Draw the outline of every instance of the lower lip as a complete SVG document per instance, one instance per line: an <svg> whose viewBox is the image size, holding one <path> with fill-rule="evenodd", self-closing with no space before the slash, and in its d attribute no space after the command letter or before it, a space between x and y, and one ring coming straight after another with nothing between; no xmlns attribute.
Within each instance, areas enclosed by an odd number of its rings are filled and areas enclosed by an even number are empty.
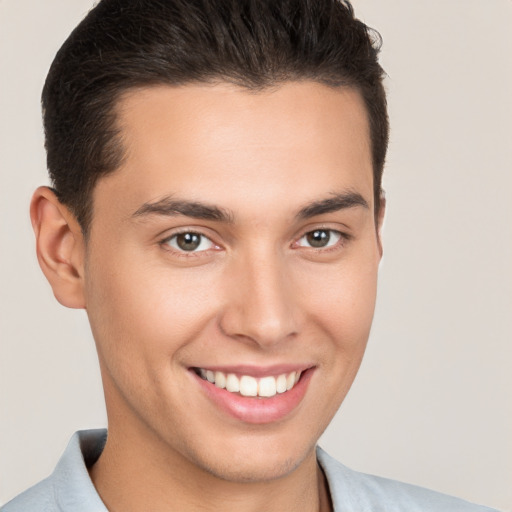
<svg viewBox="0 0 512 512"><path fill-rule="evenodd" d="M234 393L229 392L224 389L218 387L208 381L201 378L193 371L191 372L210 400L222 410L231 416L246 423L257 424L262 424L275 422L283 419L290 414L298 407L305 395L309 382L315 369L311 368L303 372L299 381L292 389L281 394L277 394L270 398L254 397L247 397Z"/></svg>

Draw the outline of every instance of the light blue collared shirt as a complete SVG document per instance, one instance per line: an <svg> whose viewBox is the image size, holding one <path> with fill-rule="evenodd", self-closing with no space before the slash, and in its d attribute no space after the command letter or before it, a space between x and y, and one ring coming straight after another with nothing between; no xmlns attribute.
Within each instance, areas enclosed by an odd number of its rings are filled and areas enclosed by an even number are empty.
<svg viewBox="0 0 512 512"><path fill-rule="evenodd" d="M317 457L328 481L334 512L498 512L493 509L477 505L449 496L419 487L354 471L341 464L318 448ZM108 432L103 429L81 431L74 434L51 476L21 494L1 508L0 512L109 512L97 492L89 476L87 468L97 460L103 449Z"/></svg>

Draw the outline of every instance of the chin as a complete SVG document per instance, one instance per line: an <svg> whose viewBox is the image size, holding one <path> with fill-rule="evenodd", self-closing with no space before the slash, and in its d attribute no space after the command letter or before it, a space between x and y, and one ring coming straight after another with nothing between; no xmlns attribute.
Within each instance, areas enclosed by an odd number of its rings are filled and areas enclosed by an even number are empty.
<svg viewBox="0 0 512 512"><path fill-rule="evenodd" d="M188 457L196 467L201 467L209 474L215 477L226 481L238 483L249 483L266 482L286 477L295 470L309 457L316 457L315 452L316 443L288 443L269 438L263 437L259 439L245 440L243 447L238 442L230 448L213 449Z"/></svg>
<svg viewBox="0 0 512 512"><path fill-rule="evenodd" d="M211 464L203 468L211 475L223 480L236 483L253 483L273 481L285 477L296 469L303 460L296 457L280 458L275 458L263 460L259 457L256 461L252 458L243 460L235 456L232 461L228 463L216 464Z"/></svg>

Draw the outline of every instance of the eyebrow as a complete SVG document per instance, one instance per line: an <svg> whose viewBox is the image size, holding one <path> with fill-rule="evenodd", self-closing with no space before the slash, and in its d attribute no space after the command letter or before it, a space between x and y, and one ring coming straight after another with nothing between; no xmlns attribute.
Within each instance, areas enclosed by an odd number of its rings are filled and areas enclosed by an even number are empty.
<svg viewBox="0 0 512 512"><path fill-rule="evenodd" d="M341 210L357 207L369 208L368 202L364 199L362 195L356 192L344 192L332 196L323 200L315 201L302 208L298 213L296 217L300 219L307 219L316 216L328 213L332 213Z"/></svg>
<svg viewBox="0 0 512 512"><path fill-rule="evenodd" d="M132 217L141 217L153 214L155 215L172 216L182 215L203 220L209 220L232 223L234 217L232 213L227 210L214 206L199 202L175 199L171 197L166 197L155 202L145 203L133 213Z"/></svg>
<svg viewBox="0 0 512 512"><path fill-rule="evenodd" d="M200 202L175 199L169 196L157 201L145 203L133 213L132 217L142 217L150 215L176 216L181 215L198 219L229 223L233 223L234 217L233 213L228 210ZM357 192L346 192L335 194L331 197L310 203L304 207L296 214L296 218L303 220L307 219L320 215L334 212L345 209L357 207L369 208L368 202Z"/></svg>

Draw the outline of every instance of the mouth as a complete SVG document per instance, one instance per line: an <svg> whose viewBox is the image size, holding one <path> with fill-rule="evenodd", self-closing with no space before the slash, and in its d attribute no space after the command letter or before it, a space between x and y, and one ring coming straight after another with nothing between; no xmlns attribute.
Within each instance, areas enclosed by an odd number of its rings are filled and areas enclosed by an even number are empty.
<svg viewBox="0 0 512 512"><path fill-rule="evenodd" d="M267 424L286 419L291 414L298 409L305 395L312 377L315 371L315 367L306 365L301 367L278 367L264 369L247 367L227 368L211 368L193 367L189 369L208 400L218 411L245 423L258 424Z"/></svg>
<svg viewBox="0 0 512 512"><path fill-rule="evenodd" d="M257 377L250 375L238 375L234 373L228 373L221 371L215 371L202 368L193 368L193 371L201 378L213 384L220 389L224 389L231 393L237 393L242 396L247 397L260 397L269 398L278 394L282 394L293 389L300 379L302 371L298 370L280 374L276 376L270 375L261 377Z"/></svg>

